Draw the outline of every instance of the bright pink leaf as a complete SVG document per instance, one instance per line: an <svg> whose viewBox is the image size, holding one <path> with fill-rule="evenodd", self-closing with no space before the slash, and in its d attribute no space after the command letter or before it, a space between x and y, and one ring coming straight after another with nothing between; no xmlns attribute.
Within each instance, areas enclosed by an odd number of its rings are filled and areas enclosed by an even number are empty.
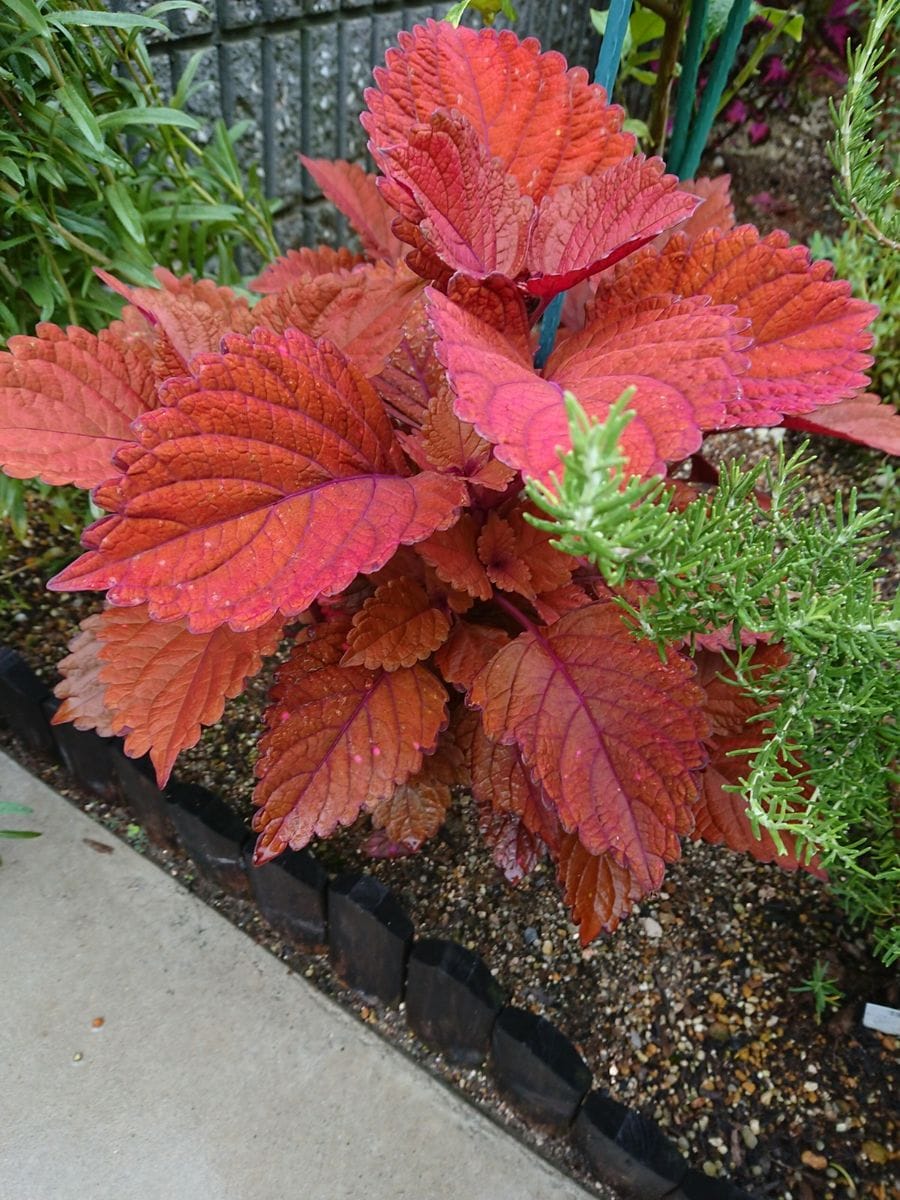
<svg viewBox="0 0 900 1200"><path fill-rule="evenodd" d="M253 862L261 866L288 848L301 849L314 835L327 836L339 826L351 824L362 811L370 811L394 794L396 788L419 770L424 755L431 752L446 721L446 692L435 676L420 665L389 672L340 665L347 626L339 624L303 630L289 660L279 670L266 719L268 730L261 739L254 802L259 808L252 825L259 835Z"/></svg>
<svg viewBox="0 0 900 1200"><path fill-rule="evenodd" d="M482 143L535 202L554 189L623 161L633 153L634 138L621 132L622 109L607 104L604 89L590 83L583 68L568 69L564 58L556 52L542 53L536 39L520 40L510 31L455 29L447 22L429 22L399 36L399 48L387 51L386 66L375 70L376 87L365 92L368 109L361 119L370 139L370 148L380 163L383 151L405 140L413 123L428 121L436 110L457 110L472 123Z"/></svg>
<svg viewBox="0 0 900 1200"><path fill-rule="evenodd" d="M697 198L678 188L676 176L666 174L662 159L638 156L617 164L605 172L558 190L541 204L530 240L527 258L527 291L545 300L608 267L654 239L661 232L687 219L698 206Z"/></svg>
<svg viewBox="0 0 900 1200"><path fill-rule="evenodd" d="M371 257L395 263L406 249L392 233L391 226L395 214L385 203L378 190L375 176L368 174L359 166L348 162L309 158L301 154L300 159L326 197L346 216L359 236L364 249Z"/></svg>
<svg viewBox="0 0 900 1200"><path fill-rule="evenodd" d="M637 414L621 440L633 473L664 472L666 462L679 461L698 449L703 430L723 420L726 403L745 360L739 351L743 341L727 308L707 304L702 298L677 299L655 295L596 317L587 328L565 340L548 361L543 376L536 374L527 359L500 334L433 292L429 294L429 315L439 335L438 351L456 395L456 415L473 424L481 435L496 444L497 458L533 477L544 478L559 467L558 449L570 446L562 391L570 388L591 417L601 420L628 385L638 387L631 404Z"/></svg>
<svg viewBox="0 0 900 1200"><path fill-rule="evenodd" d="M96 336L74 326L65 331L51 324L38 325L36 337L16 336L9 339L7 352L0 353L0 463L7 474L19 478L38 476L50 484L71 484L90 489L113 474L112 457L124 444L133 441L131 421L157 405L151 342L117 322Z"/></svg>
<svg viewBox="0 0 900 1200"><path fill-rule="evenodd" d="M402 544L412 544L453 523L466 486L452 477L426 473L402 478L402 459L384 409L369 384L334 347L289 330L282 338L260 330L251 338L226 338L224 354L197 359L194 378L175 381L167 388L167 406L142 419L139 448L129 457L126 473L97 492L101 502L115 515L93 526L86 540L91 549L49 583L53 590L109 589L110 603L126 606L147 602L154 620L186 618L191 632L205 633L226 622L237 632L257 628L280 611L285 617L302 612L320 595L334 595L348 586L357 574L377 571Z"/></svg>
<svg viewBox="0 0 900 1200"><path fill-rule="evenodd" d="M660 252L649 247L619 266L611 278L600 283L592 314L599 320L608 306L668 291L686 296L709 295L716 305L735 305L737 317L750 320L749 366L719 425L706 428L778 424L784 415L801 415L848 397L869 383L864 372L872 360L866 352L872 340L866 328L876 311L874 307L851 297L849 284L834 279L832 265L825 261L811 263L805 247L789 245L788 235L777 231L762 238L753 226L740 226L726 233L711 229L692 242L682 235L675 235Z"/></svg>
<svg viewBox="0 0 900 1200"><path fill-rule="evenodd" d="M786 417L783 423L785 427L807 433L832 436L874 448L893 455L900 455L900 412L889 402L882 402L872 392L850 397L826 408L818 410L813 415Z"/></svg>
<svg viewBox="0 0 900 1200"><path fill-rule="evenodd" d="M660 886L665 864L679 855L678 835L690 831L697 788L693 773L705 763L703 693L692 681L693 665L675 654L662 664L654 647L631 636L616 605L599 603L572 612L548 628L522 634L496 654L475 680L468 702L481 709L487 735L505 743L518 742L524 761L542 786L567 831L575 830L590 853L610 852L619 864L628 868L644 891Z"/></svg>

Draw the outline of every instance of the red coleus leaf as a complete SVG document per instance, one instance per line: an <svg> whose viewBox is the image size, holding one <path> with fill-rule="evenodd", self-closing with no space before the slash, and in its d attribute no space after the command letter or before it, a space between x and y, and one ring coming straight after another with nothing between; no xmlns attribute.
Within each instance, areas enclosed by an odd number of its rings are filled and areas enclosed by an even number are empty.
<svg viewBox="0 0 900 1200"><path fill-rule="evenodd" d="M197 354L218 351L222 337L228 333L248 333L256 323L245 298L236 296L229 288L219 287L210 280L193 280L189 275L179 278L163 268L156 268L155 274L161 286L157 288L136 288L123 284L104 271L96 272L104 282L138 309L156 331L164 345L157 350L162 360L156 374L161 378L181 373Z"/></svg>
<svg viewBox="0 0 900 1200"><path fill-rule="evenodd" d="M299 280L325 275L348 272L365 261L362 255L356 254L344 247L336 249L323 245L314 249L306 248L293 249L267 266L250 285L257 292L267 294L280 292Z"/></svg>
<svg viewBox="0 0 900 1200"><path fill-rule="evenodd" d="M454 29L448 22L430 22L398 37L399 48L387 51L386 66L375 70L376 87L365 92L368 110L361 118L377 162L383 163L382 152L406 140L413 124L428 121L436 110L456 110L469 120L489 152L536 202L553 189L612 166L632 155L634 138L621 132L622 109L607 105L604 89L590 83L583 68L567 69L565 58L554 52L542 53L536 39L521 41L509 31Z"/></svg>
<svg viewBox="0 0 900 1200"><path fill-rule="evenodd" d="M359 237L364 249L372 258L385 260L390 263L397 262L405 248L390 230L394 214L379 194L375 177L365 172L360 166L346 162L311 158L301 155L300 159L326 197L347 217Z"/></svg>
<svg viewBox="0 0 900 1200"><path fill-rule="evenodd" d="M455 742L444 734L440 738L436 750L424 758L421 769L397 788L393 795L379 804L372 813L372 825L377 830L383 829L392 842L401 844L412 853L437 833L442 826L451 803L454 788L463 784L465 780L464 756Z"/></svg>
<svg viewBox="0 0 900 1200"><path fill-rule="evenodd" d="M446 375L434 352L434 332L426 318L424 291L417 295L399 331L399 337L382 370L373 381L388 410L399 424L415 428L421 426L433 400L447 390Z"/></svg>
<svg viewBox="0 0 900 1200"><path fill-rule="evenodd" d="M833 436L868 446L893 455L900 455L900 413L891 402L882 402L872 392L850 397L824 409L816 411L814 415L787 417L784 421L785 427L808 433Z"/></svg>
<svg viewBox="0 0 900 1200"><path fill-rule="evenodd" d="M100 647L98 632L103 628L105 613L96 613L82 620L79 631L69 642L69 653L57 664L62 677L55 689L55 694L61 702L53 717L53 725L71 721L78 730L94 730L102 737L112 737L118 733L116 718L105 703L105 686L100 677L104 664L99 657L98 651Z"/></svg>
<svg viewBox="0 0 900 1200"><path fill-rule="evenodd" d="M777 231L762 238L753 226L741 226L726 233L711 229L692 242L682 235L675 235L660 252L649 247L619 267L611 278L600 283L588 320L608 312L610 306L668 291L686 296L708 295L716 305L735 305L737 317L749 320L749 366L734 394L727 400L725 416L714 428L778 424L784 415L801 415L848 397L868 384L864 372L872 360L865 352L873 340L865 328L878 310L850 296L850 284L834 279L832 265L825 261L810 263L807 249L789 245L788 235Z"/></svg>
<svg viewBox="0 0 900 1200"><path fill-rule="evenodd" d="M38 325L36 337L15 336L9 339L7 352L0 353L0 461L6 474L19 478L38 476L50 484L73 483L82 488L91 488L112 474L111 458L124 444L133 441L131 421L157 405L151 341L117 322L97 336L72 326L66 332L51 324Z"/></svg>
<svg viewBox="0 0 900 1200"><path fill-rule="evenodd" d="M348 649L341 663L346 666L362 665L371 668L382 667L389 671L402 667L409 667L426 658L446 640L450 630L450 623L447 615L433 607L423 586L408 577L401 577L382 584L353 618L353 625L348 636Z"/></svg>
<svg viewBox="0 0 900 1200"><path fill-rule="evenodd" d="M699 204L697 198L679 189L676 176L666 174L662 159L635 156L603 172L558 190L541 204L530 239L527 256L527 291L546 300L619 261L656 237L661 232L690 217Z"/></svg>
<svg viewBox="0 0 900 1200"><path fill-rule="evenodd" d="M551 357L541 375L500 333L456 308L437 292L429 292L429 315L439 336L437 347L456 395L455 412L495 445L499 459L540 480L559 467L558 449L570 446L563 396L564 389L571 389L590 416L602 421L613 403L630 384L638 389L631 403L637 415L623 435L622 446L634 474L663 473L666 462L681 461L700 446L703 429L716 427L725 417L725 406L745 361L739 350L743 343L729 309L696 297L680 300L667 295L652 296L599 313L582 331L564 340Z"/></svg>
<svg viewBox="0 0 900 1200"><path fill-rule="evenodd" d="M420 542L417 547L417 552L435 571L439 578L454 588L467 593L476 599L487 600L493 595L491 583L479 560L477 545L480 529L472 513L464 513L454 525Z"/></svg>
<svg viewBox="0 0 900 1200"><path fill-rule="evenodd" d="M478 557L484 565L487 576L495 586L507 591L516 592L530 599L536 595L532 582L532 576L528 563L517 553L516 536L510 524L493 510L488 516L477 542Z"/></svg>
<svg viewBox="0 0 900 1200"><path fill-rule="evenodd" d="M509 635L497 627L473 624L459 619L455 624L447 640L435 653L434 661L446 681L468 691L480 671L509 640Z"/></svg>
<svg viewBox="0 0 900 1200"><path fill-rule="evenodd" d="M165 407L142 418L139 446L128 456L125 473L98 490L98 500L114 514L90 528L86 542L91 549L49 583L53 590L107 589L113 605L149 604L150 616L160 620L186 618L191 632L204 633L227 621L236 632L262 626L279 611L287 617L304 611L319 595L334 595L348 586L357 574L377 571L402 544L412 544L451 524L466 494L463 482L428 472L403 478L401 455L382 405L369 384L334 347L289 329L282 338L259 329L253 338L226 338L224 354L204 356L194 362L194 377L169 382Z"/></svg>
<svg viewBox="0 0 900 1200"><path fill-rule="evenodd" d="M764 711L755 700L735 684L735 672L727 655L702 650L697 656L698 678L706 693L705 709L711 721L711 732L707 739L710 756L708 765L701 778L701 786L695 809L696 825L691 835L694 840L701 840L749 854L759 862L777 864L787 870L805 869L824 879L817 857L808 862L798 856L795 838L783 834L786 853L779 852L771 835L762 828L756 837L747 814L747 803L740 793L725 789L739 785L749 772L753 757L771 731L771 723L759 717ZM779 643L756 646L750 670L754 675L767 674L784 666L789 657Z"/></svg>
<svg viewBox="0 0 900 1200"><path fill-rule="evenodd" d="M403 142L384 151L386 178L379 181L384 196L405 219L397 228L397 233L427 255L422 261L425 278L432 278L441 271L425 264L432 254L453 271L460 271L477 280L493 274L514 278L522 271L534 201L521 193L518 184L489 153L471 124L458 113L436 112L428 122L411 126ZM418 259L410 261L415 270Z"/></svg>
<svg viewBox="0 0 900 1200"><path fill-rule="evenodd" d="M291 328L298 329L314 338L326 337L336 345L367 375L377 375L400 340L400 331L421 289L421 281L401 264L395 267L379 262L358 267L353 270L298 278L281 291L265 297L254 310L254 323L281 334Z"/></svg>
<svg viewBox="0 0 900 1200"><path fill-rule="evenodd" d="M446 692L435 676L420 665L390 672L340 665L347 629L345 622L303 629L289 660L279 670L266 717L268 730L261 739L254 802L258 807L252 826L260 834L253 859L257 866L269 861L289 847L300 849L315 835L327 836L339 826L351 824L361 812L373 810L421 767L423 755L431 752L446 721Z"/></svg>
<svg viewBox="0 0 900 1200"><path fill-rule="evenodd" d="M479 808L479 829L491 850L494 861L510 883L515 884L534 869L548 846L556 848L560 834L558 819L523 763L517 747L503 744L486 737L479 714L469 711L460 722L459 739L469 760L472 792Z"/></svg>
<svg viewBox="0 0 900 1200"><path fill-rule="evenodd" d="M423 418L421 430L412 435L400 435L400 441L407 453L421 469L432 469L457 475L490 490L503 491L515 476L513 471L493 457L491 444L480 437L471 425L460 421L454 412L452 395L445 383L438 395L431 402Z"/></svg>
<svg viewBox="0 0 900 1200"><path fill-rule="evenodd" d="M679 855L678 835L690 831L697 787L692 773L706 762L702 741L707 725L701 710L703 692L692 682L693 666L675 653L663 664L653 646L636 640L625 627L620 611L612 604L599 603L572 612L549 627L524 633L501 650L476 677L468 702L481 709L487 736L519 745L524 760L556 808L564 828L577 831L582 842L591 853L610 852L619 864L628 867L643 890L659 887L666 862Z"/></svg>
<svg viewBox="0 0 900 1200"><path fill-rule="evenodd" d="M149 619L145 605L127 609L109 609L85 621L71 648L73 652L59 664L64 677L55 694L64 700L54 719L56 723L73 720L78 728L95 727L102 735L125 734L125 752L133 758L150 754L160 787L165 785L178 753L198 743L202 727L216 723L221 717L226 699L239 695L248 679L259 671L263 658L275 652L281 636L282 621L276 619L249 633L237 634L224 627L202 635L190 634L181 622L163 624ZM98 698L107 717L98 721Z"/></svg>
<svg viewBox="0 0 900 1200"><path fill-rule="evenodd" d="M587 850L575 833L567 833L562 836L558 853L558 879L564 890L564 898L578 927L581 945L585 946L602 932L612 933L646 891L640 886L627 866L622 865L609 853L594 854Z"/></svg>

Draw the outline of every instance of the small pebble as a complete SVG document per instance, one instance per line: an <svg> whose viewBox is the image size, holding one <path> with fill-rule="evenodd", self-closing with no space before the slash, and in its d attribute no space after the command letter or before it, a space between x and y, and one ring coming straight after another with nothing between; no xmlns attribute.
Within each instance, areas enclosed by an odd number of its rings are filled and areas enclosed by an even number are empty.
<svg viewBox="0 0 900 1200"><path fill-rule="evenodd" d="M827 1167L828 1161L826 1157L809 1150L805 1150L801 1156L801 1162L812 1169L822 1171Z"/></svg>
<svg viewBox="0 0 900 1200"><path fill-rule="evenodd" d="M662 937L663 931L662 925L655 919L651 917L642 918L641 923L647 936L652 939L657 939Z"/></svg>

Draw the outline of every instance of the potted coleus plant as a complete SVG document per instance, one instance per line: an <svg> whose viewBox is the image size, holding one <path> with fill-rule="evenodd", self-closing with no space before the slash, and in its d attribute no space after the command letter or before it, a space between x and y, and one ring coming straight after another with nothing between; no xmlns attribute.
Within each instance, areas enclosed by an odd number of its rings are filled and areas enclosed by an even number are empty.
<svg viewBox="0 0 900 1200"><path fill-rule="evenodd" d="M565 391L601 421L627 386L635 415L619 442L632 475L663 474L698 451L709 432L797 420L816 428L865 388L871 309L785 236L736 227L721 183L679 184L659 160L636 155L619 111L580 69L512 34L432 22L403 35L375 77L363 118L378 178L351 164L306 160L306 167L356 228L363 250L296 249L261 272L255 306L225 289L158 271L158 290L108 282L128 300L122 319L98 335L46 326L12 341L0 364L0 458L9 474L87 487L104 515L84 533L84 553L49 582L52 589L106 591L106 608L84 620L62 665L59 719L123 738L128 755L150 755L163 785L176 759L288 638L271 696L257 762L257 864L370 813L385 850L411 852L439 829L457 783L470 785L497 860L513 880L549 851L585 940L614 927L644 893L658 887L684 836L703 836L796 868L795 846L752 836L742 804L707 766L726 738L747 750L760 706L734 706L722 692L728 631L711 627L702 674L676 644L663 659L651 642L640 642L605 580L538 529L522 478L547 481L569 439ZM568 291L563 329L548 361L535 368L535 325L554 296ZM865 400L864 441L894 436L875 400ZM777 660L778 648L762 647L759 670Z"/></svg>

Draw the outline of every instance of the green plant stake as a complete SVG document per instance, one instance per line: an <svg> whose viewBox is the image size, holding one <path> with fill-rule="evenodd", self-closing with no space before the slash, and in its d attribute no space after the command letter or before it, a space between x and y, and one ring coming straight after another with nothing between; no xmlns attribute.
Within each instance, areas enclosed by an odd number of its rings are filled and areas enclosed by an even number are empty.
<svg viewBox="0 0 900 1200"><path fill-rule="evenodd" d="M693 114L693 107L704 46L704 35L707 13L707 0L693 0L690 9L681 73L677 92L675 118L667 159L668 168L677 174L680 160L684 154Z"/></svg>

